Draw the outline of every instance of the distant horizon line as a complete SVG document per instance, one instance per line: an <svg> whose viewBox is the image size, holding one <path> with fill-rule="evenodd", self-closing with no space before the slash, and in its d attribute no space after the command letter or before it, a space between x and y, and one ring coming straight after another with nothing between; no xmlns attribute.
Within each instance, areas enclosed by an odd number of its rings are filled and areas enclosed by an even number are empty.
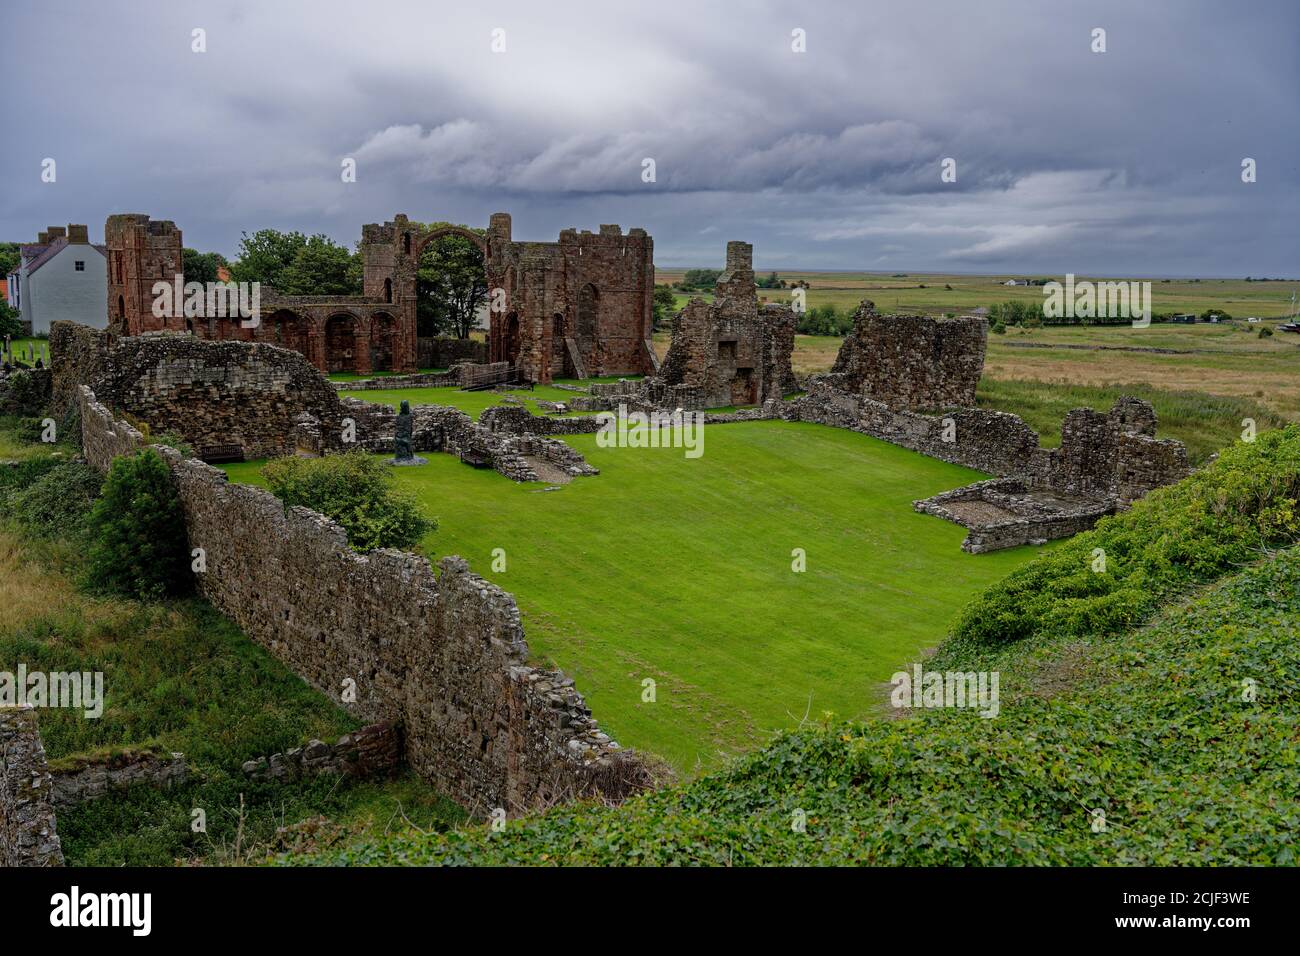
<svg viewBox="0 0 1300 956"><path fill-rule="evenodd" d="M755 265L752 270L757 274L778 273L871 275L888 277L937 276L956 276L1002 278L1048 278L1070 274L1087 278L1201 280L1246 281L1246 275L1234 275L1130 273L1117 272L1113 273L1088 272L1058 273L1041 271L1033 272L982 272L959 270L944 271L923 269L909 270L834 269L795 267L760 267ZM698 265L664 264L654 263L655 268L670 271L719 268L715 265ZM1300 283L1300 277L1252 276L1250 280L1259 282Z"/></svg>

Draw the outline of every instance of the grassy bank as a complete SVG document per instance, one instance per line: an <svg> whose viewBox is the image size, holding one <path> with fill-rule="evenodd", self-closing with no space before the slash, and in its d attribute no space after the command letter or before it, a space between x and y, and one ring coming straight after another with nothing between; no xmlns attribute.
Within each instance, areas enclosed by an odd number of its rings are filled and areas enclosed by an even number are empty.
<svg viewBox="0 0 1300 956"><path fill-rule="evenodd" d="M287 840L313 840L325 847L341 833L387 832L413 824L427 830L464 819L460 810L413 779L357 785L330 777L286 784L250 782L240 771L243 761L298 746L312 738L331 740L358 726L357 721L307 685L203 601L195 598L146 603L88 594L79 585L86 562L86 542L79 529L32 526L30 513L14 510L12 495L20 490L7 482L0 490L0 671L78 671L104 674L103 716L88 719L82 710L41 709L40 728L49 758L58 764L82 756L150 749L184 753L191 777L185 785L162 793L144 787L59 812L58 826L70 865L170 865L175 861L244 862L285 846ZM0 455L18 452L26 459L72 454L72 448L24 444L14 420L0 420ZM324 814L336 821L328 830L276 831ZM206 812L207 832L197 833L190 828L194 809Z"/></svg>

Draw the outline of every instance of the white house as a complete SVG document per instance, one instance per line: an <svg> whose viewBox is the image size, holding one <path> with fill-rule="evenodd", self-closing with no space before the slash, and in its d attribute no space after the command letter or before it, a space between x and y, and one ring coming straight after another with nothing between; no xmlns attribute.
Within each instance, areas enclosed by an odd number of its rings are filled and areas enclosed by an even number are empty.
<svg viewBox="0 0 1300 956"><path fill-rule="evenodd" d="M10 304L19 311L22 320L30 324L32 334L48 333L52 321L66 319L101 329L107 327L107 254L104 246L90 244L87 225L70 224L66 227L52 227L39 234L36 243L20 245L20 264L8 277Z"/></svg>

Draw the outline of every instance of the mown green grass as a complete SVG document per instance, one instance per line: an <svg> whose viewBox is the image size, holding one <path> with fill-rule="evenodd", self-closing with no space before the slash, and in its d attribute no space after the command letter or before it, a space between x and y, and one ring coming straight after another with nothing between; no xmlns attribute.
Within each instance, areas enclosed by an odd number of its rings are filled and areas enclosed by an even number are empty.
<svg viewBox="0 0 1300 956"><path fill-rule="evenodd" d="M48 339L31 337L13 338L11 342L15 356L27 362L26 353L29 349L33 352L31 360L33 362L39 357L46 366L50 363Z"/></svg>
<svg viewBox="0 0 1300 956"><path fill-rule="evenodd" d="M502 833L476 826L441 836L362 840L342 850L285 863L611 865L1295 865L1300 827L1300 641L1300 579L1293 429L1235 448L1204 475L1151 496L1088 536L1035 560L968 607L964 619L992 632L976 640L960 632L924 664L930 671L990 671L1001 676L998 715L986 719L987 708L924 708L902 719L806 726L716 774L630 801L622 807L568 806L513 822ZM1149 581L1151 601L1108 602L1108 572L1085 571L1102 584L1081 590L1079 566L1096 543L1113 549L1121 571L1119 589ZM1002 599L1015 579L1032 579L1027 629L1011 620L1024 609ZM1220 488L1227 531L1219 538L1202 511L1212 509Z"/></svg>
<svg viewBox="0 0 1300 956"><path fill-rule="evenodd" d="M880 684L902 664L943 637L947 623L965 601L1036 553L1029 548L971 557L958 549L965 529L913 511L910 502L983 476L858 434L809 424L768 422L706 426L703 457L688 461L680 449L600 449L589 434L565 439L602 472L548 492L465 466L450 455L430 455L426 467L395 470L395 480L416 495L441 526L423 545L429 555L461 554L478 572L517 596L533 654L573 676L605 730L618 740L667 758L681 772L720 765L723 755L762 745L774 731L826 710L857 717L880 706ZM257 464L227 465L233 480L257 481ZM805 549L807 572L791 571L794 548ZM656 682L656 702L642 702L644 680ZM491 570L495 548L505 551L506 572Z"/></svg>

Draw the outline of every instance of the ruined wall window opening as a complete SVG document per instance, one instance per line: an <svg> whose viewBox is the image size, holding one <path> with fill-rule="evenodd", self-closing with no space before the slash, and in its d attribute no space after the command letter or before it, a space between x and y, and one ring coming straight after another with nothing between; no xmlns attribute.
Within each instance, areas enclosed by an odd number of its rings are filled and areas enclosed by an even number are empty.
<svg viewBox="0 0 1300 956"><path fill-rule="evenodd" d="M392 282L391 278L385 278L384 283L384 301L391 304L393 300L392 295Z"/></svg>
<svg viewBox="0 0 1300 956"><path fill-rule="evenodd" d="M409 255L411 252L411 237L409 232L403 233L403 253Z"/></svg>

